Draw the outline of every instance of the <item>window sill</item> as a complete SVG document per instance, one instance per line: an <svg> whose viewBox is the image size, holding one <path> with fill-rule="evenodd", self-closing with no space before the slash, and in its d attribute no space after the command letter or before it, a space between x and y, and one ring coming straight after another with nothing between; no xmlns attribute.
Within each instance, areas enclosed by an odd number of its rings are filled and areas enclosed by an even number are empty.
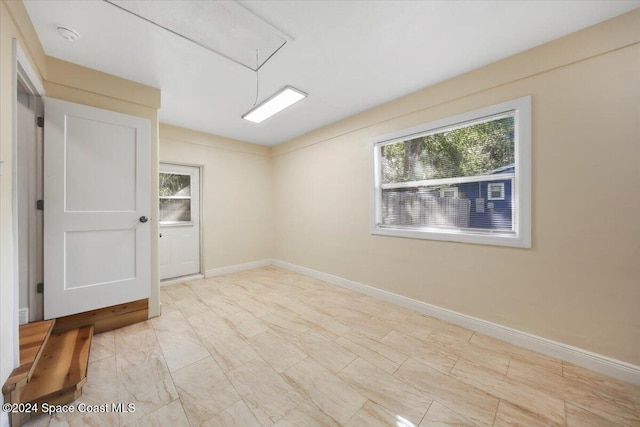
<svg viewBox="0 0 640 427"><path fill-rule="evenodd" d="M406 238L456 242L500 246L523 248L531 248L531 237L507 232L480 232L452 230L448 231L437 230L437 231L413 229L407 228L399 228L391 226L384 226L374 225L371 230L371 234L377 235Z"/></svg>

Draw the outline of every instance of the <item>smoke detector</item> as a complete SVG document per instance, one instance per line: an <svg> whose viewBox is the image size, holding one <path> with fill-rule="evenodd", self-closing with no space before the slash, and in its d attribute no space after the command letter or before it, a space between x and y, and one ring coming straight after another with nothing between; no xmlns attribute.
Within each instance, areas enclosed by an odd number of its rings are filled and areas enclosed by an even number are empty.
<svg viewBox="0 0 640 427"><path fill-rule="evenodd" d="M63 26L58 26L57 29L58 34L66 40L70 42L74 42L78 40L80 36L77 32L73 30Z"/></svg>

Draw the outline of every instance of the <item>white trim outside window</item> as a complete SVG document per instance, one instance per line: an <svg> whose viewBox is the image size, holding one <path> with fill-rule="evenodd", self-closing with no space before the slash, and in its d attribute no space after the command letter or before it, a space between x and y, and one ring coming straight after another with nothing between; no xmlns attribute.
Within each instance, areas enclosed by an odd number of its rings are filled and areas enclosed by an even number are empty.
<svg viewBox="0 0 640 427"><path fill-rule="evenodd" d="M531 97L527 96L484 108L374 138L371 142L372 157L371 166L371 233L379 235L437 240L529 248L531 247ZM481 175L402 182L382 183L382 169L381 165L382 147L393 144L421 137L445 132L474 124L486 122L507 116L514 117L514 172ZM510 230L467 227L452 227L444 228L403 223L399 225L384 224L382 209L383 190L398 189L397 194L413 188L423 191L438 185L443 186L455 184L459 189L461 184L499 180L511 180L512 221Z"/></svg>
<svg viewBox="0 0 640 427"><path fill-rule="evenodd" d="M505 200L505 184L501 182L496 183L487 183L487 200Z"/></svg>

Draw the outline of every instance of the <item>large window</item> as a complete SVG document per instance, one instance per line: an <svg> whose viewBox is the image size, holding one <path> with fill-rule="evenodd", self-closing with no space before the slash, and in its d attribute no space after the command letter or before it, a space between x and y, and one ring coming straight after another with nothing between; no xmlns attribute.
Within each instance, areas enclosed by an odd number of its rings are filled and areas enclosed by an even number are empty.
<svg viewBox="0 0 640 427"><path fill-rule="evenodd" d="M530 247L530 128L531 102L529 97L525 97L373 139L373 163L372 234L524 247Z"/></svg>

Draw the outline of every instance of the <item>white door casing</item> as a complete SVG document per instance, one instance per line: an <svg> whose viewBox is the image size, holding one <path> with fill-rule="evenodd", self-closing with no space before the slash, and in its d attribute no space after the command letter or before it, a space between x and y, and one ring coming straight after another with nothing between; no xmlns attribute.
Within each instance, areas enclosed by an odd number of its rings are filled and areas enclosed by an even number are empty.
<svg viewBox="0 0 640 427"><path fill-rule="evenodd" d="M189 184L188 188L180 188L177 193L167 197L168 193L163 196L161 187L159 228L161 236L159 240L159 267L161 280L197 274L201 272L200 259L200 167L161 163L159 171L162 179L163 174L185 177L185 183ZM164 180L160 179L161 185Z"/></svg>
<svg viewBox="0 0 640 427"><path fill-rule="evenodd" d="M44 318L50 319L146 298L150 296L150 218L151 210L150 187L150 123L148 119L95 108L50 98L45 98L44 178Z"/></svg>

